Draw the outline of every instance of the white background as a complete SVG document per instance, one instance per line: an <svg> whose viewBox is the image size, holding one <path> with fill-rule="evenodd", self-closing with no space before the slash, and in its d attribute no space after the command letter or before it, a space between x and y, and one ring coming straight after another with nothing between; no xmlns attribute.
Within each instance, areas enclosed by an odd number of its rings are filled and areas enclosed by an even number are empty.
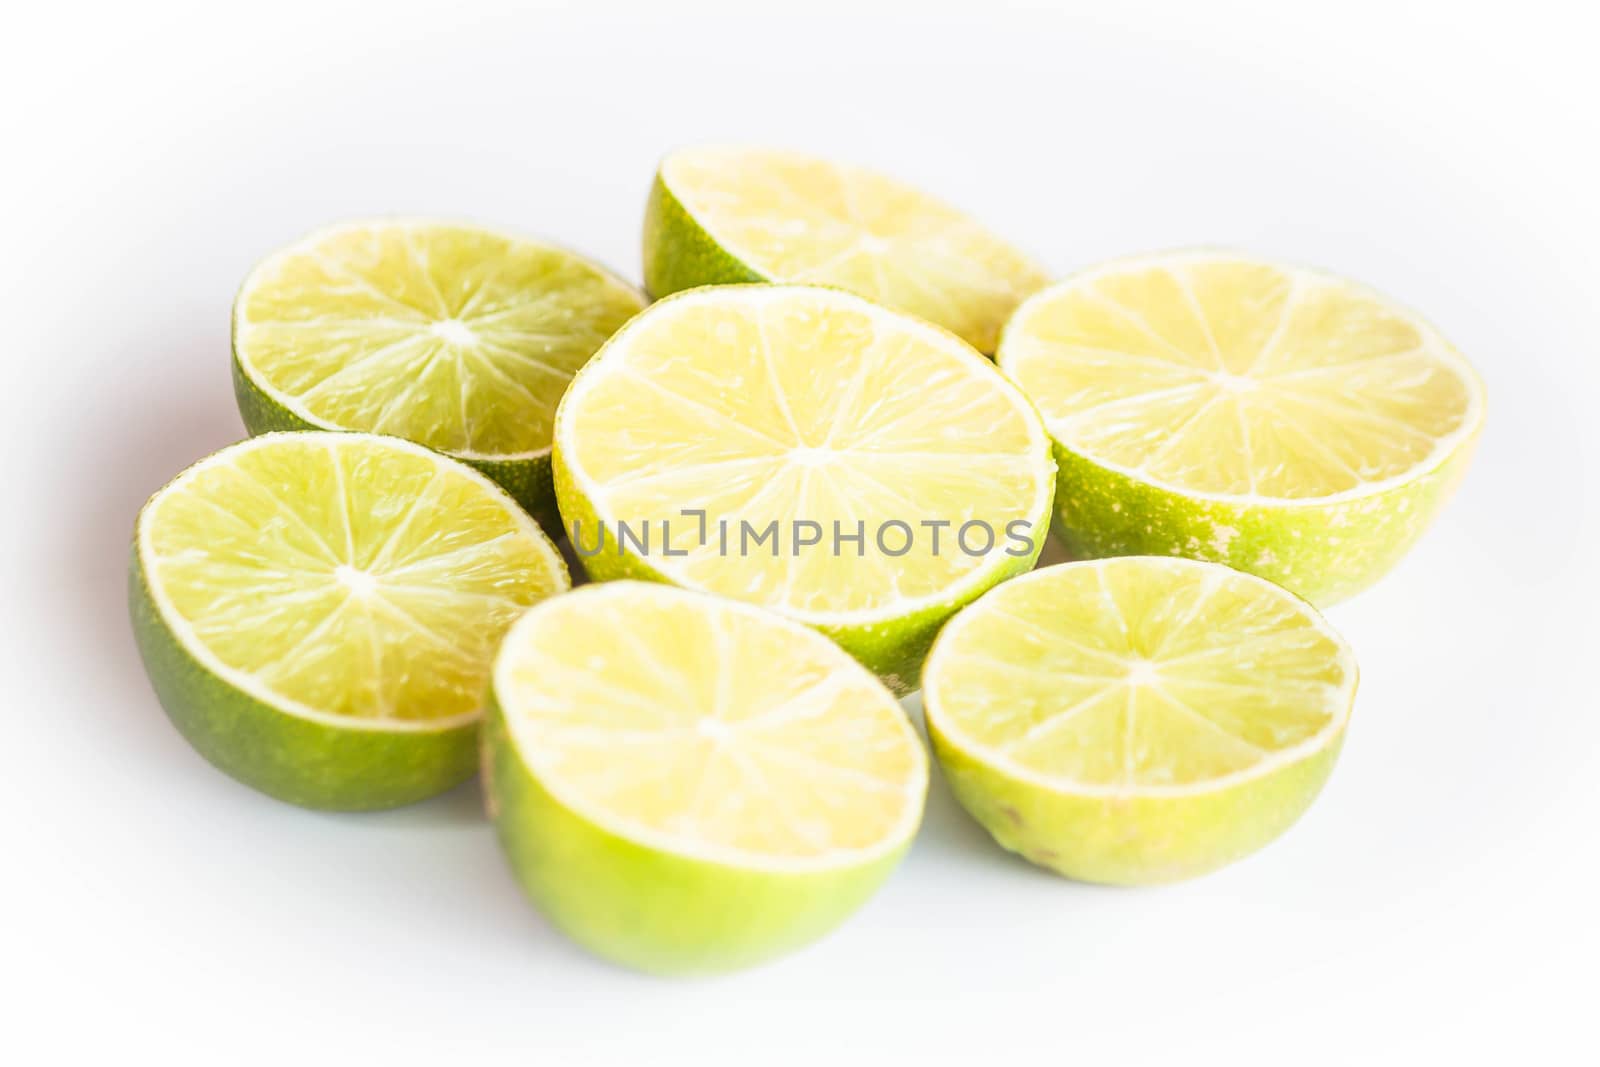
<svg viewBox="0 0 1600 1067"><path fill-rule="evenodd" d="M662 1063L872 1062L902 1054L944 1062L1443 1062L1448 1053L1594 1063L1600 701L1595 697L1596 599L1600 83L1585 5L1094 3L756 4L299 4L246 4L18 5L0 30L0 389L4 399L4 725L0 732L0 1059L32 1065L91 1051L177 1062ZM397 211L469 216L549 235L637 276L640 211L656 157L672 145L703 140L761 141L872 163L962 204L1063 272L1118 254L1195 243L1229 244L1354 274L1428 313L1486 375L1490 420L1474 470L1434 531L1385 583L1330 613L1360 654L1364 681L1342 763L1316 807L1282 841L1228 871L1172 889L1120 891L1068 884L1002 854L935 783L921 839L887 887L834 937L785 961L731 977L675 983L618 972L563 943L523 901L501 862L471 786L406 811L357 818L309 814L258 796L207 767L166 723L144 681L124 616L125 549L137 505L181 466L241 435L227 373L229 300L251 262L304 230L351 215Z"/></svg>

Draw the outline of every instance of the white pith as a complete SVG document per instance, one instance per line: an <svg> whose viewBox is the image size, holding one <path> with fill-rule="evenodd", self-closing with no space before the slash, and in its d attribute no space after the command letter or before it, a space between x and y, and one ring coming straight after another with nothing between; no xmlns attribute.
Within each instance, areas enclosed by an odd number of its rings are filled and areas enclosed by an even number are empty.
<svg viewBox="0 0 1600 1067"><path fill-rule="evenodd" d="M843 290L813 286L757 284L692 289L653 304L646 314L659 316L690 307L699 302L757 307L765 302L790 299L797 293L859 313L866 313L894 330L909 333L956 356L1008 400L1027 426L1028 455L1041 457L1034 477L1034 493L1020 515L1034 524L1034 541L1041 543L1047 531L1048 503L1054 492L1054 462L1050 452L1050 438L1032 404L1011 381L993 373L993 365L963 341L939 327L873 303ZM630 332L645 318L643 314L620 329L575 377L557 412L554 436L575 486L603 524L615 521L606 508L606 491L577 462L570 417L604 375L625 373ZM1014 558L1004 554L1004 542L998 539L994 550L949 586L921 596L900 598L875 609L824 612L773 604L763 606L814 626L858 626L897 620L920 610L950 603L992 583L993 574ZM680 586L712 592L683 573L686 565L661 555L649 556L647 566ZM805 463L811 458L796 452L790 460ZM683 507L694 507L695 501L683 500Z"/></svg>
<svg viewBox="0 0 1600 1067"><path fill-rule="evenodd" d="M482 708L444 718L421 720L369 718L330 713L277 693L253 675L223 662L195 634L191 625L173 607L160 581L156 555L150 543L151 517L168 497L181 490L198 474L213 467L231 463L234 458L250 450L269 446L291 434L269 433L230 446L192 465L152 497L139 516L136 532L136 545L145 582L162 624L190 657L219 679L257 701L296 717L341 729L399 733L439 733L470 724L482 717ZM452 464L455 473L476 483L502 501L521 532L536 544L551 572L560 576L562 588L568 583L565 562L537 524L498 485L480 473L420 445L390 436L351 432L328 436L332 447L376 446L409 452L440 464ZM358 585L370 575L351 576Z"/></svg>
<svg viewBox="0 0 1600 1067"><path fill-rule="evenodd" d="M1407 486L1441 468L1473 440L1484 421L1485 395L1482 379L1429 321L1367 286L1319 270L1250 257L1222 250L1197 249L1117 258L1071 276L1030 296L1020 305L1002 334L995 362L1009 377L1025 358L1008 347L1007 340L1026 331L1030 316L1062 293L1091 286L1101 278L1131 272L1180 267L1192 263L1231 263L1272 266L1288 274L1297 285L1323 287L1360 295L1404 318L1425 340L1420 349L1454 371L1465 385L1470 401L1458 428L1435 439L1431 453L1405 470L1385 478L1366 481L1348 489L1318 496L1289 497L1252 493L1229 493L1192 488L1157 477L1138 467L1118 463L1068 443L1063 419L1045 419L1053 438L1066 450L1097 466L1135 481L1195 500L1233 506L1285 509L1326 507L1365 499ZM1254 387L1254 381L1236 384L1246 390ZM1173 273L1180 285L1187 284L1180 273Z"/></svg>
<svg viewBox="0 0 1600 1067"><path fill-rule="evenodd" d="M492 684L515 756L530 776L558 802L578 818L618 837L670 854L738 868L791 873L813 872L866 865L906 845L919 826L928 782L928 764L922 741L896 700L862 666L826 638L806 626L752 605L655 583L624 580L585 586L535 606L511 627L503 641L493 669ZM626 618L626 607L645 597L735 617L740 625L778 629L831 665L832 677L844 676L869 683L881 695L883 712L902 728L907 744L918 754L916 774L906 781L900 821L883 839L868 848L838 848L819 855L796 857L752 852L678 835L633 822L575 794L551 767L548 752L526 740L525 711L517 704L523 688L513 677L519 646L532 639L526 634L540 624L545 614L583 611L588 604L612 601L619 607L606 619ZM702 720L696 728L735 729ZM604 632L596 632L596 641L605 640Z"/></svg>
<svg viewBox="0 0 1600 1067"><path fill-rule="evenodd" d="M365 430L355 431L312 413L300 398L286 393L264 380L249 358L249 335L254 324L243 318L243 310L256 289L272 280L277 266L292 258L310 253L322 243L345 232L375 229L414 230L449 228L476 231L546 251L559 253L582 263L642 307L646 302L639 290L616 273L584 255L562 245L540 238L534 238L500 227L491 227L464 221L430 217L407 217L403 218L355 220L324 227L273 253L252 269L235 298L232 318L234 355L242 371L253 387L279 406L316 429L346 432L374 432ZM554 443L541 448L516 452L490 453L466 449L439 449L446 455L473 462L527 462L550 456ZM436 336L445 324L462 326L453 319L433 324Z"/></svg>
<svg viewBox="0 0 1600 1067"><path fill-rule="evenodd" d="M1019 781L1062 795L1113 798L1194 796L1222 791L1301 761L1321 751L1340 736L1347 725L1360 675L1353 652L1343 638L1309 605L1271 582L1218 564L1174 557L1112 557L1107 559L1060 564L1021 575L1005 585L1048 581L1052 572L1065 568L1093 569L1124 564L1131 558L1151 566L1224 572L1229 580L1254 584L1296 605L1302 617L1339 649L1338 661L1343 671L1342 699L1321 729L1296 745L1283 748L1237 772L1178 785L1085 782L1045 774L1016 762L1005 753L972 738L957 723L948 718L942 704L940 676L944 660L953 654L963 630L984 615L983 598L953 619L940 633L925 664L923 697L925 717L947 742L963 751L973 761ZM1129 660L1130 674L1139 674L1140 662Z"/></svg>

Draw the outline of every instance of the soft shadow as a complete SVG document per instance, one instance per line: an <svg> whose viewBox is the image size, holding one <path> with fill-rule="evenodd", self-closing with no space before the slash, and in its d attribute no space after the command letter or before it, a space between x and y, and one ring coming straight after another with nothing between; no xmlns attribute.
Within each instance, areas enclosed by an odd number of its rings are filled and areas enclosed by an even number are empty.
<svg viewBox="0 0 1600 1067"><path fill-rule="evenodd" d="M346 821L366 821L387 826L399 826L419 830L438 828L487 825L488 821L484 803L482 779L476 776L442 794L401 808L352 816L330 813L328 817Z"/></svg>
<svg viewBox="0 0 1600 1067"><path fill-rule="evenodd" d="M108 369L93 394L98 404L83 415L89 447L74 451L72 465L59 476L73 491L60 497L67 511L46 550L50 552L57 619L69 647L93 649L98 660L94 676L107 698L85 703L83 708L108 719L96 726L113 731L119 742L147 749L154 758L173 757L185 748L161 712L147 682L132 637L127 608L127 569L135 515L148 496L195 460L245 436L228 377L228 342L225 318L221 329L134 339L102 365Z"/></svg>
<svg viewBox="0 0 1600 1067"><path fill-rule="evenodd" d="M76 487L69 532L56 547L60 555L56 573L77 577L68 589L75 618L85 636L132 649L126 619L124 582L106 580L108 575L123 576L127 563L134 521L147 497L199 458L246 436L227 378L226 336L219 352L208 340L150 345L166 354L168 363L185 363L190 373L155 373L159 364L137 349L109 365L129 369L121 381L104 383L96 395L117 400L104 403L89 416L101 439L77 469L66 473ZM211 373L194 374L199 367Z"/></svg>
<svg viewBox="0 0 1600 1067"><path fill-rule="evenodd" d="M566 562L573 588L588 584L590 580L583 559L577 552L565 531L555 531L552 540Z"/></svg>
<svg viewBox="0 0 1600 1067"><path fill-rule="evenodd" d="M1061 543L1053 529L1046 538L1036 565L1036 569L1072 561L1074 558Z"/></svg>

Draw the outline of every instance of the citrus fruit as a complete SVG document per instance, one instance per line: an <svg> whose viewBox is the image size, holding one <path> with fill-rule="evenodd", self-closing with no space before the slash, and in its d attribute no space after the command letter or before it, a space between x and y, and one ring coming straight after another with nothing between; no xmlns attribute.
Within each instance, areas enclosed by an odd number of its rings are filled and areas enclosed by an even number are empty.
<svg viewBox="0 0 1600 1067"><path fill-rule="evenodd" d="M412 219L355 222L320 231L269 257L252 271L236 299L233 322L234 378L239 406L250 432L303 429L366 431L400 436L466 461L505 487L524 506L546 520L554 516L548 472L553 411L572 376L613 331L644 305L641 294L600 267L568 251L484 228Z"/></svg>
<svg viewBox="0 0 1600 1067"><path fill-rule="evenodd" d="M927 754L892 694L842 651L813 630L748 605L654 584L618 582L585 587L537 606L511 628L495 663L484 764L489 808L505 851L529 896L556 926L596 954L635 968L660 973L720 971L751 964L811 942L839 924L879 886L905 852L919 824L927 785Z"/></svg>
<svg viewBox="0 0 1600 1067"><path fill-rule="evenodd" d="M1357 685L1357 667L1349 647L1307 603L1262 579L1216 564L1166 557L1127 557L1049 566L996 588L948 624L929 657L924 694L926 720L936 753L958 801L1006 848L1070 878L1128 885L1173 881L1201 874L1242 858L1278 836L1304 812L1327 779L1340 748Z"/></svg>
<svg viewBox="0 0 1600 1067"><path fill-rule="evenodd" d="M1179 555L1218 561L1268 578L1319 604L1333 603L1374 583L1410 548L1464 474L1484 417L1484 387L1464 359L1427 323L1367 288L1329 275L1223 253L1185 252L1110 263L1067 280L1027 300L1004 332L998 363L1037 404L1058 446L1057 528L1069 553L1080 558L1132 554Z"/></svg>
<svg viewBox="0 0 1600 1067"><path fill-rule="evenodd" d="M746 285L699 289L661 300L622 329L578 375L556 415L555 485L569 536L593 578L651 578L756 603L826 631L900 692L912 688L932 634L950 614L994 583L1033 566L1046 531L1054 478L1049 439L1027 400L971 347L940 329L841 291L810 287Z"/></svg>
<svg viewBox="0 0 1600 1067"><path fill-rule="evenodd" d="M569 586L564 562L534 522L499 488L472 468L400 439L360 434L268 434L225 449L191 467L150 499L137 519L130 572L130 605L136 639L155 690L173 723L203 756L230 775L272 796L309 807L353 810L393 807L433 795L471 776L476 766L476 732L494 649L505 628L526 607Z"/></svg>
<svg viewBox="0 0 1600 1067"><path fill-rule="evenodd" d="M786 152L736 147L697 147L673 152L662 161L648 203L644 230L645 286L657 297L700 285L766 281L837 286L926 319L951 330L985 353L992 353L1002 325L1023 297L1049 282L1041 268L962 213L916 189L865 169Z"/></svg>

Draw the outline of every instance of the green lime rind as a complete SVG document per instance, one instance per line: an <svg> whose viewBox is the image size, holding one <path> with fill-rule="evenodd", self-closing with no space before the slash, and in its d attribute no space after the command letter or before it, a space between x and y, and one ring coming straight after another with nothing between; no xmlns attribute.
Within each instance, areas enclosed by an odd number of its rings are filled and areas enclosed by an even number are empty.
<svg viewBox="0 0 1600 1067"><path fill-rule="evenodd" d="M556 507L552 482L550 449L523 458L483 459L433 450L474 468L499 485L547 532L560 531L560 516ZM369 432L309 421L276 401L253 380L244 369L235 349L230 363L237 407L251 436L283 431Z"/></svg>
<svg viewBox="0 0 1600 1067"><path fill-rule="evenodd" d="M483 730L483 777L487 806L501 844L526 895L557 929L595 955L626 967L661 975L718 973L754 965L812 943L837 927L881 886L909 847L909 840L896 849L853 866L807 871L742 868L653 849L595 825L560 802L531 774L511 738L496 696L491 692Z"/></svg>
<svg viewBox="0 0 1600 1067"><path fill-rule="evenodd" d="M1078 881L1121 886L1163 884L1205 875L1246 857L1280 836L1309 808L1329 778L1343 742L1345 727L1323 747L1299 760L1215 790L1189 794L1087 795L1054 790L1006 775L977 760L955 744L930 719L929 734L937 760L958 802L1002 847L1035 864Z"/></svg>
<svg viewBox="0 0 1600 1067"><path fill-rule="evenodd" d="M658 170L648 197L643 228L643 275L646 291L655 300L683 290L707 285L757 283L770 280L722 248L690 213L668 187Z"/></svg>
<svg viewBox="0 0 1600 1067"><path fill-rule="evenodd" d="M1226 500L1187 495L1108 468L1055 442L1057 474L1053 528L1069 555L1076 559L1145 555L1175 556L1217 562L1268 579L1322 608L1348 598L1377 582L1412 548L1467 472L1476 439L1463 442L1439 466L1413 480L1376 493L1314 503Z"/></svg>
<svg viewBox="0 0 1600 1067"><path fill-rule="evenodd" d="M149 678L165 712L182 735L210 763L237 780L279 800L309 808L338 811L368 811L398 807L434 796L470 778L477 770L477 720L436 729L388 729L355 721L337 726L308 719L252 697L217 675L185 649L155 603L135 546L129 570L129 606L134 635Z"/></svg>

